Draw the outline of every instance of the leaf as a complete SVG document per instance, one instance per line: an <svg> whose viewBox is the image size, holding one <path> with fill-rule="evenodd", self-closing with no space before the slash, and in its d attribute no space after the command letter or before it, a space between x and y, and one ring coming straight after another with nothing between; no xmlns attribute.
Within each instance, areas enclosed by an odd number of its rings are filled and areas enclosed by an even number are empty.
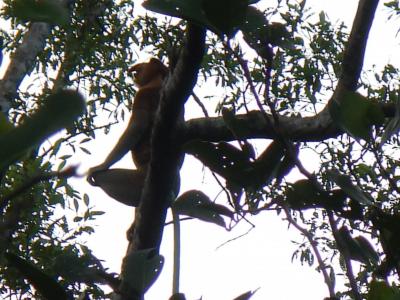
<svg viewBox="0 0 400 300"><path fill-rule="evenodd" d="M381 139L380 146L381 146L389 140L393 135L397 134L400 130L400 94L397 99L395 105L396 110L395 111L395 115L389 122L386 127Z"/></svg>
<svg viewBox="0 0 400 300"><path fill-rule="evenodd" d="M3 112L0 112L0 136L8 132L14 128L14 126L9 121Z"/></svg>
<svg viewBox="0 0 400 300"><path fill-rule="evenodd" d="M16 268L27 280L44 298L48 300L59 299L59 300L68 299L66 292L62 286L58 282L38 268L26 260L8 251L5 256L10 266Z"/></svg>
<svg viewBox="0 0 400 300"><path fill-rule="evenodd" d="M293 209L301 210L302 209L314 207L320 197L320 195L318 191L310 180L306 179L296 181L294 184L292 184L286 193L286 198L290 207Z"/></svg>
<svg viewBox="0 0 400 300"><path fill-rule="evenodd" d="M212 171L224 177L229 184L246 188L251 188L256 189L269 183L274 178L280 174L280 166L286 151L279 142L273 141L259 157L253 163L250 159L250 153L246 153L240 150L228 143L224 142L214 143L202 141L193 141L183 146L186 152L193 155L197 158Z"/></svg>
<svg viewBox="0 0 400 300"><path fill-rule="evenodd" d="M13 0L12 3L11 10L10 14L24 21L40 22L44 22L52 24L64 25L68 24L69 20L69 12L67 7L63 3L63 1L45 0Z"/></svg>
<svg viewBox="0 0 400 300"><path fill-rule="evenodd" d="M327 174L328 178L336 183L349 197L363 205L371 205L373 204L373 200L369 195L364 193L360 188L354 185L353 184L350 177L345 175L342 175L336 171L332 170L331 170L327 172Z"/></svg>
<svg viewBox="0 0 400 300"><path fill-rule="evenodd" d="M372 264L377 264L379 261L379 256L372 245L371 244L365 237L361 236L357 236L356 238L355 236L355 241L358 243L364 254L369 260Z"/></svg>
<svg viewBox="0 0 400 300"><path fill-rule="evenodd" d="M64 91L60 91L47 97L44 101L43 105L31 116L27 118L24 123L17 127L0 136L0 145L2 145L0 149L0 170L22 157L29 149L40 144L47 138L61 129L71 125L76 118L83 113L85 106L85 102L82 96L76 92L69 89Z"/></svg>
<svg viewBox="0 0 400 300"><path fill-rule="evenodd" d="M147 0L142 3L145 8L155 12L187 20L201 25L206 27L217 34L227 34L230 38L237 30L239 25L244 22L246 8L249 3L249 0L221 0L217 1L209 0L171 0L167 1L163 0Z"/></svg>
<svg viewBox="0 0 400 300"><path fill-rule="evenodd" d="M242 294L232 300L247 300L251 298L256 292L257 290L253 291L247 291L247 292Z"/></svg>
<svg viewBox="0 0 400 300"><path fill-rule="evenodd" d="M233 37L238 30L240 25L244 23L246 15L246 9L248 5L248 1L246 0L202 0L202 7L207 18L210 24L212 24L217 30L219 34L225 34L229 37Z"/></svg>
<svg viewBox="0 0 400 300"><path fill-rule="evenodd" d="M355 92L346 91L343 98L338 101L331 101L329 105L329 111L332 118L337 124L338 126L351 135L356 138L362 138L365 140L370 140L372 125L378 124L382 124L384 119L384 114L378 105L365 97Z"/></svg>
<svg viewBox="0 0 400 300"><path fill-rule="evenodd" d="M144 8L162 14L183 19L197 23L205 26L214 31L218 30L209 24L206 16L202 8L202 0L172 0L168 1L162 0L147 0L142 3Z"/></svg>
<svg viewBox="0 0 400 300"><path fill-rule="evenodd" d="M164 257L157 253L155 249L146 249L129 253L125 258L124 262L125 266L122 276L124 280L130 287L132 289L141 295L145 293L151 286L155 281L161 272L164 262Z"/></svg>
<svg viewBox="0 0 400 300"><path fill-rule="evenodd" d="M251 167L250 158L243 152L227 142L214 143L202 141L193 141L185 145L184 148L186 152L193 155L198 159L212 171L222 176L228 181L235 182L242 185L248 185L248 178L243 176L243 172Z"/></svg>
<svg viewBox="0 0 400 300"><path fill-rule="evenodd" d="M270 183L273 179L283 175L286 170L284 164L285 164L284 159L286 151L282 144L274 139L268 146L252 164L247 173L248 174L242 174L252 181L250 184L252 187L257 188L264 186Z"/></svg>
<svg viewBox="0 0 400 300"><path fill-rule="evenodd" d="M222 205L212 202L202 191L196 190L191 190L186 192L177 198L172 205L172 209L177 213L182 215L186 215L206 222L210 222L216 224L225 228L225 222L221 215L224 215L228 217L233 218L233 213L229 209Z"/></svg>
<svg viewBox="0 0 400 300"><path fill-rule="evenodd" d="M369 300L396 300L400 299L400 294L398 289L393 287L391 287L386 283L387 282L374 280L370 283L369 288L370 286L369 291L366 299Z"/></svg>
<svg viewBox="0 0 400 300"><path fill-rule="evenodd" d="M357 241L356 239L355 239L351 236L349 231L346 226L342 226L338 231L337 240L336 240L341 251L345 251L346 255L350 257L350 259L358 261L364 264L369 265L370 261L368 257Z"/></svg>

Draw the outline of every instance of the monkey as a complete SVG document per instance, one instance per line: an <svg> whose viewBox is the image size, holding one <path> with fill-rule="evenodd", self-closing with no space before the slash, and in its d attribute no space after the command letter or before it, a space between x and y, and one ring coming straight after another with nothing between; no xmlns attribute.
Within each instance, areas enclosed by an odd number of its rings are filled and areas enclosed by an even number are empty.
<svg viewBox="0 0 400 300"><path fill-rule="evenodd" d="M143 188L148 165L150 161L150 139L155 116L158 106L160 98L160 93L164 80L168 74L168 68L159 60L155 58L151 58L149 62L136 64L129 68L128 72L133 75L134 81L138 88L132 106L132 113L127 127L110 153L100 165L89 169L87 179L90 184L94 186L98 186L111 197L124 204L131 206L138 206ZM129 151L131 151L133 161L137 170L121 169L108 169L115 163L123 157Z"/></svg>

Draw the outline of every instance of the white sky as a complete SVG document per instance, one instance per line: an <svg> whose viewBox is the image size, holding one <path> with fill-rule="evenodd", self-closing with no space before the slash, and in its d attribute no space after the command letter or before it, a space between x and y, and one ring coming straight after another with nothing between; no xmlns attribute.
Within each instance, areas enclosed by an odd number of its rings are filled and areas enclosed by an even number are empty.
<svg viewBox="0 0 400 300"><path fill-rule="evenodd" d="M294 230L287 230L287 224L273 213L262 213L250 220L257 227L245 236L217 249L223 243L247 232L251 227L243 222L229 233L215 225L197 221L182 222L181 290L189 300L199 299L210 300L230 300L247 291L260 288L251 299L256 300L272 299L276 300L295 299L319 300L327 297L328 293L321 274L307 266L301 266L297 259L291 264L291 255L296 248L291 241L302 241L301 236ZM72 179L73 184L81 191L88 193L96 210L102 210L107 213L99 218L95 233L89 238L88 245L111 271L119 272L122 258L125 253L127 244L125 233L132 221L134 210L109 198L99 189L91 186L83 179ZM398 63L398 40L394 39L396 30L393 22L388 23L381 5L370 35L366 60L366 67L374 64L381 66L387 62ZM194 188L201 189L212 198L216 196L220 190L198 161L188 156L181 171L182 179L181 192ZM172 284L172 226L166 226L161 252L166 258L164 269L160 277L147 294L146 300L168 299L171 294ZM331 20L343 20L350 27L359 1L353 0L339 0L333 1L309 0L307 5L313 7L317 14L321 10L326 11ZM124 123L114 127L107 136L101 136L88 147L96 155L75 158L81 163L82 171L101 162L109 152L124 129ZM187 115L201 116L201 112L191 99L186 108ZM113 167L134 168L129 154ZM311 169L312 160L307 160L305 165ZM3 70L7 62L3 62Z"/></svg>

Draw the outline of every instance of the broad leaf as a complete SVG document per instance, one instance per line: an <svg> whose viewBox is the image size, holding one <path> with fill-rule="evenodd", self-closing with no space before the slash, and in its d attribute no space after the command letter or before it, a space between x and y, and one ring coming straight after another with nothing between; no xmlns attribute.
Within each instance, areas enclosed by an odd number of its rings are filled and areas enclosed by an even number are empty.
<svg viewBox="0 0 400 300"><path fill-rule="evenodd" d="M372 264L377 264L379 261L379 256L372 245L365 237L361 236L357 236L356 238L355 236L355 241L358 243L364 254L369 260Z"/></svg>
<svg viewBox="0 0 400 300"><path fill-rule="evenodd" d="M42 22L46 22L52 24L64 25L68 24L69 18L69 12L67 7L63 3L63 1L45 0L15 0L12 1L11 12L12 15L24 21Z"/></svg>
<svg viewBox="0 0 400 300"><path fill-rule="evenodd" d="M346 255L350 257L350 259L358 261L364 264L369 265L370 263L370 259L369 255L366 250L362 248L362 245L357 241L362 239L359 236L358 239L353 238L350 233L346 226L344 226L339 229L337 237L337 242L341 250L345 251ZM362 241L363 244L367 241Z"/></svg>
<svg viewBox="0 0 400 300"><path fill-rule="evenodd" d="M381 146L390 139L393 135L397 134L400 130L400 99L397 99L396 103L396 107L395 116L392 118L390 120L386 127L380 143Z"/></svg>
<svg viewBox="0 0 400 300"><path fill-rule="evenodd" d="M14 128L14 126L12 125L2 111L1 113L0 111L0 136L8 132Z"/></svg>
<svg viewBox="0 0 400 300"><path fill-rule="evenodd" d="M216 28L219 34L225 34L229 37L232 37L238 30L240 25L244 23L246 15L246 9L248 5L248 0L203 0L201 4L209 23Z"/></svg>
<svg viewBox="0 0 400 300"><path fill-rule="evenodd" d="M49 96L45 99L43 104L33 115L28 118L19 126L10 130L4 134L0 136L0 145L2 145L0 149L0 170L21 157L31 148L39 145L50 136L60 130L70 125L79 115L83 113L85 106L84 98L79 93L72 91L61 91Z"/></svg>
<svg viewBox="0 0 400 300"><path fill-rule="evenodd" d="M188 153L193 155L214 172L222 176L228 181L236 182L243 186L247 185L248 178L243 177L243 172L246 172L251 166L250 158L244 153L232 145L226 142L214 143L202 141L194 141L185 145L185 151Z"/></svg>
<svg viewBox="0 0 400 300"><path fill-rule="evenodd" d="M161 0L147 0L143 2L143 7L149 10L162 14L187 20L196 23L201 24L207 27L213 31L217 31L217 28L213 27L209 22L202 8L202 0L173 0L169 1Z"/></svg>
<svg viewBox="0 0 400 300"><path fill-rule="evenodd" d="M257 290L255 291L249 291L233 299L234 300L248 300L254 295Z"/></svg>
<svg viewBox="0 0 400 300"><path fill-rule="evenodd" d="M245 20L246 8L249 4L248 0L221 0L217 1L211 0L172 0L168 1L160 0L146 0L143 4L144 7L155 12L187 20L204 26L218 34L225 34L229 37L233 36L236 32L238 28ZM250 1L251 4L258 1Z"/></svg>
<svg viewBox="0 0 400 300"><path fill-rule="evenodd" d="M221 226L225 228L225 222L221 215L233 218L233 213L226 207L222 205L213 202L202 192L198 190L190 190L179 196L173 204L172 208L177 214L185 215L202 220L203 221L210 222Z"/></svg>
<svg viewBox="0 0 400 300"><path fill-rule="evenodd" d="M386 283L387 282L374 280L370 283L370 286L366 300L396 300L400 299L400 293L398 289L399 288L391 287Z"/></svg>
<svg viewBox="0 0 400 300"><path fill-rule="evenodd" d="M366 194L358 187L354 185L353 184L350 177L348 176L339 174L337 171L332 170L327 172L328 178L333 181L350 197L354 200L358 201L360 204L365 205L371 205L373 204L373 200L370 196Z"/></svg>
<svg viewBox="0 0 400 300"><path fill-rule="evenodd" d="M343 98L336 101L331 101L329 105L329 110L332 117L339 127L351 135L356 138L362 138L368 141L371 135L372 125L378 124L382 124L384 119L384 114L378 105L365 97L355 92L345 92Z"/></svg>
<svg viewBox="0 0 400 300"><path fill-rule="evenodd" d="M146 249L133 252L126 256L124 262L125 264L123 276L124 280L130 287L132 289L140 295L144 294L148 289L155 281L161 272L164 262L164 257L160 255L153 249Z"/></svg>

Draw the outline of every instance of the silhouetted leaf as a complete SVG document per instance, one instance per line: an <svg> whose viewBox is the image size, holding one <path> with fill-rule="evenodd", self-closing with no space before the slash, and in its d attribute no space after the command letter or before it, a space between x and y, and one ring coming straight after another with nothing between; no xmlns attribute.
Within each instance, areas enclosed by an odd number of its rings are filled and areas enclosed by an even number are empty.
<svg viewBox="0 0 400 300"><path fill-rule="evenodd" d="M218 34L225 34L231 37L238 30L238 26L243 23L245 18L246 8L249 4L252 4L258 1L238 0L221 0L217 1L209 0L172 0L168 1L160 0L147 0L142 4L145 8L161 14L167 15L180 18L194 22L204 26Z"/></svg>
<svg viewBox="0 0 400 300"><path fill-rule="evenodd" d="M68 24L69 18L69 13L68 9L62 1L46 0L15 0L12 1L11 12L12 15L24 21L45 22L53 24L64 25Z"/></svg>
<svg viewBox="0 0 400 300"><path fill-rule="evenodd" d="M361 249L365 255L369 260L372 264L377 264L379 261L379 256L372 245L371 244L365 237L361 236L357 236L356 238L355 236L355 240L359 245Z"/></svg>
<svg viewBox="0 0 400 300"><path fill-rule="evenodd" d="M248 0L203 0L202 3L202 7L209 22L211 24L216 28L219 34L225 34L229 37L232 37L237 31L240 25L244 23L246 14L246 9L248 5Z"/></svg>
<svg viewBox="0 0 400 300"><path fill-rule="evenodd" d="M0 136L0 166L0 170L21 157L27 150L40 144L47 138L58 131L70 125L79 115L83 113L85 106L84 98L79 93L69 90L65 91L60 91L47 97L44 101L43 105L31 116L26 118L23 123L19 126L10 130L4 134Z"/></svg>
<svg viewBox="0 0 400 300"><path fill-rule="evenodd" d="M382 124L384 119L384 114L378 105L365 97L355 92L346 92L340 101L331 101L329 105L329 111L334 121L345 131L356 138L362 138L369 141L372 125L378 124Z"/></svg>
<svg viewBox="0 0 400 300"><path fill-rule="evenodd" d="M225 222L221 215L224 215L228 217L233 218L233 213L226 207L222 205L213 202L202 192L198 190L191 190L186 192L177 198L172 205L172 209L178 214L185 215L202 220L203 221L209 222L225 227Z"/></svg>
<svg viewBox="0 0 400 300"><path fill-rule="evenodd" d="M361 247L361 246L357 241L357 240L352 237L349 231L346 226L342 226L338 231L337 240L337 242L341 250L341 251L345 251L346 255L351 258L350 259L358 261L365 264L369 264L370 262L369 258L365 251Z"/></svg>
<svg viewBox="0 0 400 300"><path fill-rule="evenodd" d="M369 300L396 300L400 299L400 293L398 289L399 288L391 287L386 283L387 282L374 280L370 283L368 294L366 299Z"/></svg>
<svg viewBox="0 0 400 300"><path fill-rule="evenodd" d="M330 180L334 181L345 193L354 200L358 201L360 204L367 205L371 205L373 204L373 200L370 196L366 194L356 186L354 185L353 184L350 177L345 175L342 175L336 171L332 170L328 172L327 173L327 174Z"/></svg>
<svg viewBox="0 0 400 300"><path fill-rule="evenodd" d="M297 181L289 187L286 193L286 198L288 203L291 208L301 210L301 209L313 207L318 201L320 195L318 191L310 180L306 179L302 179Z"/></svg>
<svg viewBox="0 0 400 300"><path fill-rule="evenodd" d="M233 299L234 300L247 300L251 298L255 293L257 290L253 291L249 291Z"/></svg>
<svg viewBox="0 0 400 300"><path fill-rule="evenodd" d="M395 112L395 116L392 118L390 120L386 127L380 143L381 146L390 139L393 135L397 134L400 130L400 96L399 94L399 99L396 100L396 104L395 108L396 108Z"/></svg>
<svg viewBox="0 0 400 300"><path fill-rule="evenodd" d="M185 151L188 153L193 155L214 172L222 176L228 181L235 182L244 185L243 181L247 181L249 178L244 178L243 173L250 168L250 159L246 154L232 145L226 142L214 143L202 141L194 141L185 145Z"/></svg>
<svg viewBox="0 0 400 300"><path fill-rule="evenodd" d="M147 9L158 13L175 17L183 19L204 25L214 31L218 30L209 24L206 16L202 8L202 0L172 0L168 1L160 0L147 0L143 2L143 6Z"/></svg>
<svg viewBox="0 0 400 300"><path fill-rule="evenodd" d="M129 284L130 288L139 293L140 295L146 292L148 289L155 281L161 272L164 262L164 257L160 255L153 249L148 249L144 250L139 250L131 253L126 256L124 262L125 264L123 276L125 283Z"/></svg>

